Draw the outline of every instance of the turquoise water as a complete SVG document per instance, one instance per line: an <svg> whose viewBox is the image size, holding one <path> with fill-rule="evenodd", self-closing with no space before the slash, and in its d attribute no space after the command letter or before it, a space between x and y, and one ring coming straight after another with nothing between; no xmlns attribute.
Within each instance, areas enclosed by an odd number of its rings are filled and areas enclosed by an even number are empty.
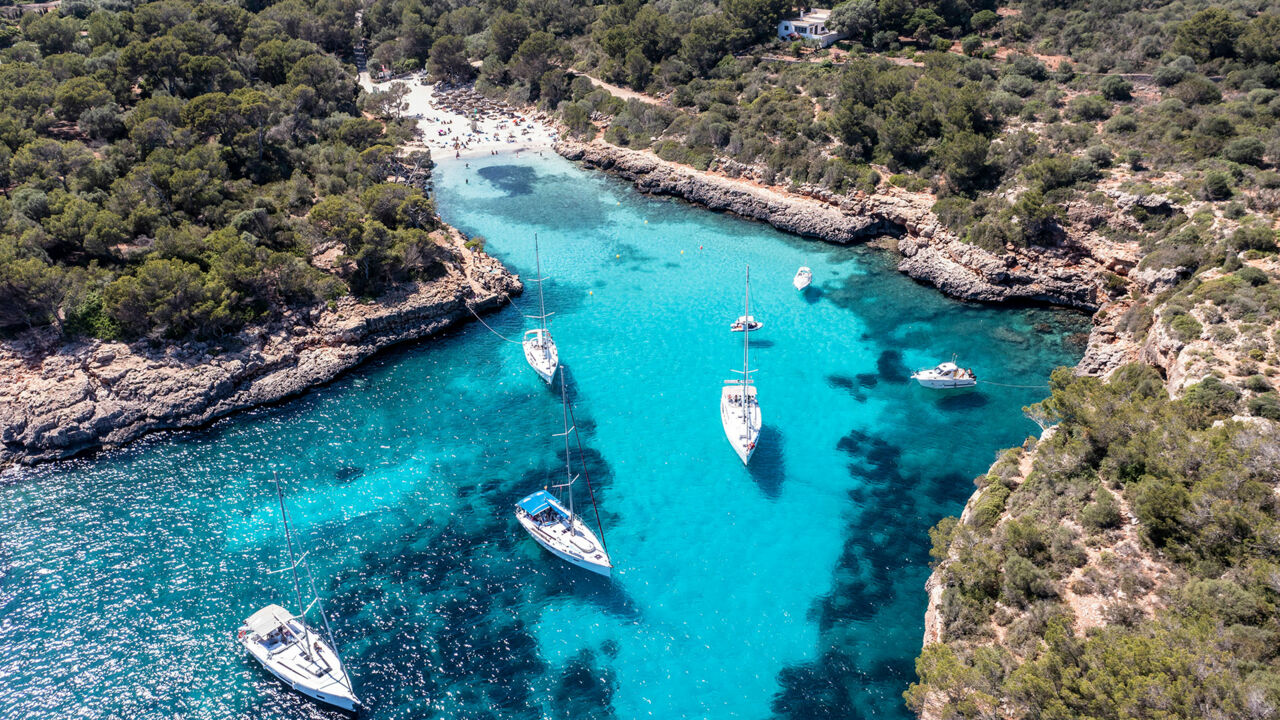
<svg viewBox="0 0 1280 720"><path fill-rule="evenodd" d="M203 430L158 435L118 451L6 475L0 493L0 717L169 718L329 717L333 714L282 690L242 654L231 636L241 619L271 600L293 606L285 576L264 574L285 564L270 472L286 478L288 503L336 623L335 632L372 718L907 717L901 701L921 639L929 525L959 509L998 448L1018 443L1035 428L1019 412L1043 391L989 386L958 394L929 392L907 383L908 369L959 356L983 378L1014 384L1038 383L1053 367L1077 360L1082 317L1041 309L1002 309L957 303L899 276L877 251L807 242L755 224L640 195L626 185L550 157L443 163L438 173L440 211L448 221L488 239L487 249L519 272L533 272L533 232L539 234L552 327L565 365L616 572L611 582L555 560L519 531L511 507L563 468L558 395L538 381L518 350L475 322L439 339L398 348L298 400L233 416ZM753 313L766 324L751 342L766 430L750 468L743 467L723 436L718 417L719 386L741 362L741 337L726 326L740 311L744 265L751 264ZM499 332L518 338L537 302L531 293L486 320ZM802 263L814 268L814 289L802 296L789 283Z"/></svg>

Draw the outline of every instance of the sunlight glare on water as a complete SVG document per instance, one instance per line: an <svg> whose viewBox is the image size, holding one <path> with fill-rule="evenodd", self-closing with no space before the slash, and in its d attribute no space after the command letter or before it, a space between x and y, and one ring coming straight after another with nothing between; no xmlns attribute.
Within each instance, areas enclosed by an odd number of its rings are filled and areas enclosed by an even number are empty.
<svg viewBox="0 0 1280 720"><path fill-rule="evenodd" d="M122 450L8 474L0 490L0 717L185 718L331 717L331 713L278 687L233 641L237 624L268 601L294 606L286 575L266 575L286 563L270 473L284 477L288 506L324 593L339 643L371 718L908 717L901 700L922 635L929 526L960 508L998 449L1019 443L1036 428L1019 411L1046 391L991 386L955 393L922 390L907 380L910 370L957 356L981 378L1024 386L1043 382L1052 368L1077 360L1085 318L1051 310L997 308L954 302L897 274L885 253L797 239L760 225L637 194L631 187L550 156L443 162L437 173L439 211L518 273L533 276L533 233L539 237L551 327L564 363L615 570L612 582L555 560L522 533L511 511L518 498L564 476L559 400L528 368L519 349L474 322L443 337L397 348L298 400L233 416L204 430L156 435ZM765 323L750 341L766 429L750 468L743 467L723 435L718 414L719 387L742 363L742 336L727 329L741 312L745 265L752 268L752 314ZM486 321L511 339L532 327L537 295L531 290ZM790 285L800 264L813 268L813 287L802 295Z"/></svg>

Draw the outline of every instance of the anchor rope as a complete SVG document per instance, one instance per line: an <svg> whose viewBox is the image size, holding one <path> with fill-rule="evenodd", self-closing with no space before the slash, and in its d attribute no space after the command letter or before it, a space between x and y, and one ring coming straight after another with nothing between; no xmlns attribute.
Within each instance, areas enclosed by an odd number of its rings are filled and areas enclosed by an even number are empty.
<svg viewBox="0 0 1280 720"><path fill-rule="evenodd" d="M999 383L991 381L983 380L979 383L1003 387L1029 389L1044 388L1051 387L1046 383L1037 384L1031 385L1023 385Z"/></svg>
<svg viewBox="0 0 1280 720"><path fill-rule="evenodd" d="M519 341L513 340L501 334L482 319L480 315L477 314L470 304L464 301L464 305L481 324L492 333L505 341L518 345L523 344ZM510 296L508 295L508 300L510 300Z"/></svg>

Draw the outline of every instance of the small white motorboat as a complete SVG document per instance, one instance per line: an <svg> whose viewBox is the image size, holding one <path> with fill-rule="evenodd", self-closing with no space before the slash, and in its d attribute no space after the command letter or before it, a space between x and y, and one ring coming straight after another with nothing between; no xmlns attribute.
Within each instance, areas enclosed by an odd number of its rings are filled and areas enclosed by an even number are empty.
<svg viewBox="0 0 1280 720"><path fill-rule="evenodd" d="M349 711L354 711L359 704L340 658L325 640L299 617L294 616L279 605L270 604L251 615L238 632L238 640L247 651L270 672L293 689L316 700Z"/></svg>
<svg viewBox="0 0 1280 720"><path fill-rule="evenodd" d="M922 369L912 374L911 378L917 381L923 387L938 389L949 389L973 387L977 384L976 374L970 369L961 368L954 362L945 362L934 368Z"/></svg>
<svg viewBox="0 0 1280 720"><path fill-rule="evenodd" d="M811 284L812 280L812 272L810 268L806 266L802 266L798 270L793 280L793 286L798 290L803 290Z"/></svg>
<svg viewBox="0 0 1280 720"><path fill-rule="evenodd" d="M750 314L745 316L741 316L731 324L731 331L736 332L748 332L758 330L764 326L762 322L757 320Z"/></svg>
<svg viewBox="0 0 1280 720"><path fill-rule="evenodd" d="M571 434L577 440L583 472L594 508L595 501L576 429L576 423L571 424L572 412L568 403L565 370L560 375L564 432L556 435L565 438L566 482L551 486L568 504L545 489L537 491L523 498L517 503L515 513L519 523L536 542L554 555L569 563L607 577L611 575L612 566L609 554L603 543L575 511L573 487L579 477L573 474L569 438ZM597 508L596 519L602 538L604 534Z"/></svg>

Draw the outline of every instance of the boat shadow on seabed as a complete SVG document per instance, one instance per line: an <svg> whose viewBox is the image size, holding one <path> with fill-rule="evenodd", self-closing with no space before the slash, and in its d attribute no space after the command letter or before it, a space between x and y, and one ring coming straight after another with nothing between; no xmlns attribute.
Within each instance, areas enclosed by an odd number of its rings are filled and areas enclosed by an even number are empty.
<svg viewBox="0 0 1280 720"><path fill-rule="evenodd" d="M747 467L749 474L767 498L774 499L779 497L785 475L785 464L782 446L784 439L783 433L774 426L766 424L761 428L757 441L758 445Z"/></svg>

